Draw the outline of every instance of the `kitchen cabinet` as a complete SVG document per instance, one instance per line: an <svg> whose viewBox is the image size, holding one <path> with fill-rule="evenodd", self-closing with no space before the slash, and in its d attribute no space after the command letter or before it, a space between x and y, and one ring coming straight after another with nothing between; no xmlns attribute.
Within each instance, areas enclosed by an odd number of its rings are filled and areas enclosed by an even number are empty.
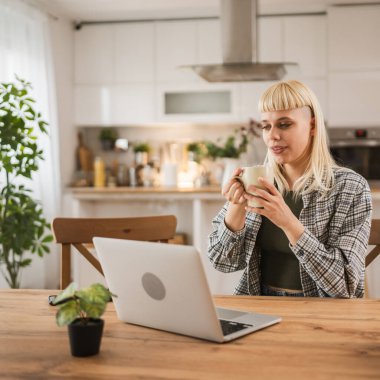
<svg viewBox="0 0 380 380"><path fill-rule="evenodd" d="M258 45L258 60L264 62L282 62L284 55L283 48L283 36L284 38L283 29L283 21L281 17L260 17L257 21Z"/></svg>
<svg viewBox="0 0 380 380"><path fill-rule="evenodd" d="M258 53L259 61L266 62L298 62L299 68L291 71L287 77L296 78L325 78L327 73L327 30L326 32L327 19L325 15L299 15L295 16L263 16L258 19Z"/></svg>
<svg viewBox="0 0 380 380"><path fill-rule="evenodd" d="M151 123L155 121L154 78L154 33L155 27L153 22L141 22L137 23L128 23L86 26L75 33L75 121L77 125L84 126L113 125L124 125L128 123Z"/></svg>
<svg viewBox="0 0 380 380"><path fill-rule="evenodd" d="M116 24L114 27L115 32L114 53L115 58L114 63L114 82L118 84L121 83L136 83L134 82L151 83L154 81L154 39L155 27L153 22L139 22L137 23L132 23Z"/></svg>
<svg viewBox="0 0 380 380"><path fill-rule="evenodd" d="M309 15L307 16L288 16L284 17L284 52L283 59L287 62L298 62L300 70L299 78L325 78L327 73L327 18L323 15Z"/></svg>
<svg viewBox="0 0 380 380"><path fill-rule="evenodd" d="M123 85L75 85L75 119L77 124L83 126L118 125L122 126L126 124L126 120L130 123L144 123L148 124L155 121L154 98L154 88L153 83L131 83Z"/></svg>
<svg viewBox="0 0 380 380"><path fill-rule="evenodd" d="M112 83L114 78L114 27L111 23L104 25L87 25L76 31L74 35L74 52L75 84L105 84Z"/></svg>
<svg viewBox="0 0 380 380"><path fill-rule="evenodd" d="M339 73L335 72L330 74L329 79L329 124L338 127L340 126L347 127L351 126L356 127L362 127L373 126L378 127L380 122L379 92L380 84L380 70L376 72L343 72Z"/></svg>
<svg viewBox="0 0 380 380"><path fill-rule="evenodd" d="M74 118L77 125L86 126L107 125L111 125L111 100L110 87L105 85L82 85L76 84L74 90Z"/></svg>
<svg viewBox="0 0 380 380"><path fill-rule="evenodd" d="M363 5L349 6L329 7L328 14L329 43L328 47L329 55L329 90L328 94L329 100L329 124L333 126L352 126L363 127L378 126L380 121L380 110L378 106L378 90L380 83L380 50L379 46L380 34L380 4L364 4Z"/></svg>
<svg viewBox="0 0 380 380"><path fill-rule="evenodd" d="M329 65L330 71L336 72L347 71L367 71L380 70L380 50L379 46L380 36L380 4L365 4L358 6L333 6L328 8L328 19L329 41L328 49L329 55Z"/></svg>
<svg viewBox="0 0 380 380"><path fill-rule="evenodd" d="M156 23L156 39L155 48L156 70L156 78L157 82L192 82L198 80L197 76L190 70L178 68L182 65L189 65L197 63L197 21L163 21Z"/></svg>
<svg viewBox="0 0 380 380"><path fill-rule="evenodd" d="M201 20L197 21L197 64L207 64L222 63L222 46L221 27L219 19L211 20Z"/></svg>

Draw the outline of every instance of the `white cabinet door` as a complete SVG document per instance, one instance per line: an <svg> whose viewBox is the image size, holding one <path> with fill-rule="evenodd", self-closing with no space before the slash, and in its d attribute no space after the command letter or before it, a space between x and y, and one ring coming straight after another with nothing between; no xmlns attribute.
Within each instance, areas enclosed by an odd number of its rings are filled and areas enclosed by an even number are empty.
<svg viewBox="0 0 380 380"><path fill-rule="evenodd" d="M136 82L154 83L154 22L140 22L138 23L124 23L115 25L115 59L114 63L115 67L115 83Z"/></svg>
<svg viewBox="0 0 380 380"><path fill-rule="evenodd" d="M140 84L127 83L129 84L113 86L111 90L111 111L113 124L117 125L134 124L149 124L155 122L154 101L154 87L153 83Z"/></svg>
<svg viewBox="0 0 380 380"><path fill-rule="evenodd" d="M331 71L351 71L380 70L380 5L351 6L329 7L328 12L329 46L329 63Z"/></svg>
<svg viewBox="0 0 380 380"><path fill-rule="evenodd" d="M75 120L77 125L82 126L117 125L122 125L152 123L155 119L154 112L154 88L153 84L128 84L124 85L106 85L102 86L96 85L77 85L75 89Z"/></svg>
<svg viewBox="0 0 380 380"><path fill-rule="evenodd" d="M259 17L257 26L258 40L258 61L265 62L281 62L284 58L283 21L282 17Z"/></svg>
<svg viewBox="0 0 380 380"><path fill-rule="evenodd" d="M354 126L358 127L369 126L378 126L380 122L379 91L380 85L380 71L364 73L365 72L332 73L329 78L329 124L333 126Z"/></svg>
<svg viewBox="0 0 380 380"><path fill-rule="evenodd" d="M197 76L192 71L185 69L179 69L178 67L184 65L197 64L197 21L166 21L156 23L156 44L155 48L156 66L156 80L159 82L193 82L198 80Z"/></svg>
<svg viewBox="0 0 380 380"><path fill-rule="evenodd" d="M320 15L310 15L305 16L277 16L259 17L258 22L258 57L261 62L297 62L300 68L290 71L286 78L320 78L326 76L326 57L327 45L326 16Z"/></svg>
<svg viewBox="0 0 380 380"><path fill-rule="evenodd" d="M312 15L308 16L302 16L284 17L284 60L290 62L295 62L299 64L299 78L318 78L325 77L327 72L326 65L327 67L327 20L326 16L320 15Z"/></svg>
<svg viewBox="0 0 380 380"><path fill-rule="evenodd" d="M86 25L75 32L74 37L75 84L105 84L112 83L113 79L114 65L114 25Z"/></svg>
<svg viewBox="0 0 380 380"><path fill-rule="evenodd" d="M108 125L112 124L111 105L111 93L109 85L75 85L75 124L82 126L87 126Z"/></svg>
<svg viewBox="0 0 380 380"><path fill-rule="evenodd" d="M220 64L222 61L222 49L221 28L221 24L220 20L201 20L197 22L198 33L197 34L197 50L198 54L197 61L198 64Z"/></svg>

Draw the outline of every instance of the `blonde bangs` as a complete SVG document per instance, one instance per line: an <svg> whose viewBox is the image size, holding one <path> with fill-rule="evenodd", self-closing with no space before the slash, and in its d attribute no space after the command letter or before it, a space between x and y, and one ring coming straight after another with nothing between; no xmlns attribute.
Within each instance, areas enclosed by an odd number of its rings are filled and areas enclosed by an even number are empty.
<svg viewBox="0 0 380 380"><path fill-rule="evenodd" d="M307 106L311 107L312 103L304 86L301 82L295 81L289 81L287 82L282 82L276 83L267 89L262 95L259 101L258 107L260 112L270 112L283 110L287 110Z"/></svg>

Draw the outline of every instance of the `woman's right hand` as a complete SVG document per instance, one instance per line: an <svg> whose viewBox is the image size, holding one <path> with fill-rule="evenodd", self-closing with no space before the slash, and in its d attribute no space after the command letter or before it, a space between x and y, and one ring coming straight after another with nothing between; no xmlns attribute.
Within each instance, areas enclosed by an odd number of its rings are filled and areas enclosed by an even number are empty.
<svg viewBox="0 0 380 380"><path fill-rule="evenodd" d="M224 186L222 190L222 195L231 203L229 204L240 205L245 205L247 201L245 197L244 198L245 191L243 185L235 178L234 177L239 175L243 172L243 168L237 168L233 173L232 177L231 178Z"/></svg>

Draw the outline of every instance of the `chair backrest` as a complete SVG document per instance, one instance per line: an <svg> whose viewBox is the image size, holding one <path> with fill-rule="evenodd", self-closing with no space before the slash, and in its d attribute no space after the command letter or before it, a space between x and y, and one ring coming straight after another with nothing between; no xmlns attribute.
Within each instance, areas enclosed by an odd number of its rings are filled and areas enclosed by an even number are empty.
<svg viewBox="0 0 380 380"><path fill-rule="evenodd" d="M375 247L367 254L365 262L366 267L368 267L376 258L380 253L380 219L373 219L371 225L370 235L369 240L369 245L374 245Z"/></svg>
<svg viewBox="0 0 380 380"><path fill-rule="evenodd" d="M89 244L92 249L92 238L96 236L114 238L147 241L154 241L167 242L174 237L176 229L177 221L175 215L166 215L162 216L133 217L127 218L55 218L52 223L52 229L55 240L55 242L61 244L61 262L60 285L61 289L65 288L71 281L71 246L74 246L103 276L103 272L99 262L89 250Z"/></svg>
<svg viewBox="0 0 380 380"><path fill-rule="evenodd" d="M371 226L369 241L369 245L374 247L367 255L365 260L365 264L366 268L379 256L380 252L380 219L372 219ZM365 297L369 297L368 285L367 278L365 280Z"/></svg>

